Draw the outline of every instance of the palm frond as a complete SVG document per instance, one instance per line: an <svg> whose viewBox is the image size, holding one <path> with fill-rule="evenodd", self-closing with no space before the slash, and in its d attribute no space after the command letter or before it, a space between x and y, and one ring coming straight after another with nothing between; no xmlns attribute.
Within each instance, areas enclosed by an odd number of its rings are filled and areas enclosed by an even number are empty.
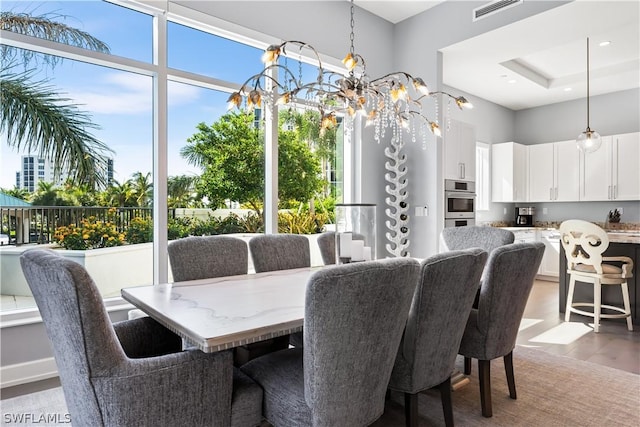
<svg viewBox="0 0 640 427"><path fill-rule="evenodd" d="M107 53L110 51L108 45L97 38L84 31L74 28L62 23L53 21L48 15L34 16L23 13L18 14L8 11L0 12L0 29L31 36L86 49ZM24 63L28 64L35 58L41 57L39 53L25 49L18 49L11 46L2 45L0 52L0 56L3 60L8 61L13 60L18 53L20 54ZM63 58L51 55L42 55L43 61L49 65L54 66Z"/></svg>
<svg viewBox="0 0 640 427"><path fill-rule="evenodd" d="M113 152L108 146L94 137L88 130L100 128L96 124L92 123L89 116L81 111L70 99L63 97L45 82L29 82L32 73L28 72L17 74L9 73L4 70L0 74L0 132L6 132L8 145L17 149L37 153L53 162L55 174L59 174L64 170L77 181L93 185L103 185L107 182L105 175L107 159L106 154Z"/></svg>

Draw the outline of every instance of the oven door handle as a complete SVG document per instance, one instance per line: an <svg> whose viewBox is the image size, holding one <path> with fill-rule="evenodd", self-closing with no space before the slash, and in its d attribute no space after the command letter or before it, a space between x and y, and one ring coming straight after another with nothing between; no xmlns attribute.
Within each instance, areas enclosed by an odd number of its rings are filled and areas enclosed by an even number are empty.
<svg viewBox="0 0 640 427"><path fill-rule="evenodd" d="M447 199L452 198L474 199L478 196L474 193L462 192L448 192L444 194Z"/></svg>

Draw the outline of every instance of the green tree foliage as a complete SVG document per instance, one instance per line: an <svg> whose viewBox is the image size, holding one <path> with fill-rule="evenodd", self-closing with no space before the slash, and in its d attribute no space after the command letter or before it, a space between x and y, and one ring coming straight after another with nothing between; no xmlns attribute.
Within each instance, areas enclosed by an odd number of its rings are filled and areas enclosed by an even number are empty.
<svg viewBox="0 0 640 427"><path fill-rule="evenodd" d="M187 140L187 144L181 151L181 155L190 163L203 168L203 172L197 186L199 193L209 198L212 208L222 207L225 199L246 203L261 216L264 194L264 157L263 134L253 127L253 116L242 113L227 113L209 127L202 122L197 126L198 132ZM279 130L279 157L278 172L280 200L290 200L305 201L311 199L315 193L321 189L322 183L318 158L301 139L297 130L287 131Z"/></svg>
<svg viewBox="0 0 640 427"><path fill-rule="evenodd" d="M200 177L184 175L180 175L178 176L172 176L168 177L167 188L168 201L167 203L169 208L175 208L196 207L195 198L196 191L195 188L197 181Z"/></svg>
<svg viewBox="0 0 640 427"><path fill-rule="evenodd" d="M38 181L38 187L31 197L31 203L36 206L74 206L78 204L76 200L71 193L66 192L63 188L57 186L50 182Z"/></svg>

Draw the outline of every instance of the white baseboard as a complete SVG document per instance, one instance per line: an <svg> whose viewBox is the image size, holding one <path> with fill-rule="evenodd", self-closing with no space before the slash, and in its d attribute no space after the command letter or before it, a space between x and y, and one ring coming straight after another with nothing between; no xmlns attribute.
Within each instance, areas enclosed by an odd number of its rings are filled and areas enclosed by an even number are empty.
<svg viewBox="0 0 640 427"><path fill-rule="evenodd" d="M52 378L58 376L57 366L53 357L49 357L33 361L4 366L0 367L0 388L4 388L28 383Z"/></svg>

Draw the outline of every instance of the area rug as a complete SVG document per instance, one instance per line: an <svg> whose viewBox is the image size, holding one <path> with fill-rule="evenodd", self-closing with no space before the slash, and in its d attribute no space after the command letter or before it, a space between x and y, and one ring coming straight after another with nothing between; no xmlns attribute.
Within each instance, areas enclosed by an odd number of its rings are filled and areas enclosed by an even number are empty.
<svg viewBox="0 0 640 427"><path fill-rule="evenodd" d="M611 426L640 426L640 376L631 373L530 348L519 346L514 350L514 367L517 395L517 400L510 399L502 359L491 362L491 376L493 417L482 418L477 373L477 364L474 359L469 384L453 392L454 421L456 426L546 426L594 427ZM419 395L420 426L445 426L439 392L431 390ZM404 426L403 396L399 393L393 393L382 418L375 423L375 427L388 426ZM462 370L464 360L460 356L457 361L457 367Z"/></svg>
<svg viewBox="0 0 640 427"><path fill-rule="evenodd" d="M453 392L454 422L458 427L475 426L543 426L547 427L562 426L578 427L625 426L640 426L640 376L631 373L530 348L519 346L514 351L514 366L518 399L514 400L509 398L503 364L501 359L492 362L491 370L493 417L484 419L481 415L476 363L474 362L469 384ZM69 425L64 417L67 412L60 387L2 401L2 425L33 426L52 426ZM444 426L440 397L438 391L430 391L419 395L420 426ZM405 425L402 394L392 393L391 398L387 403L384 416L375 423L375 427L401 427ZM463 360L460 356L457 362L458 368L462 369ZM15 421L22 414L31 414L23 417L22 422ZM51 422L43 421L43 416L48 417Z"/></svg>

